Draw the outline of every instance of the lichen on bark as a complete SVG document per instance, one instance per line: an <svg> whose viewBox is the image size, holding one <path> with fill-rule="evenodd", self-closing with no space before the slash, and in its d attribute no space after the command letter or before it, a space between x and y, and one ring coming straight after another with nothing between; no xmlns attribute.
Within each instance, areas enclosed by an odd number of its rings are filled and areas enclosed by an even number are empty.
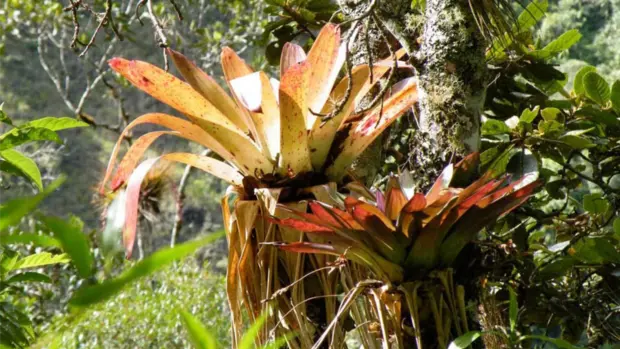
<svg viewBox="0 0 620 349"><path fill-rule="evenodd" d="M416 55L417 68L419 73L419 83L418 90L420 97L417 119L419 128L410 145L410 156L418 187L426 188L452 158L457 158L478 150L480 138L479 134L481 110L484 102L486 78L485 42L476 25L467 0L426 0L424 32L420 51Z"/></svg>

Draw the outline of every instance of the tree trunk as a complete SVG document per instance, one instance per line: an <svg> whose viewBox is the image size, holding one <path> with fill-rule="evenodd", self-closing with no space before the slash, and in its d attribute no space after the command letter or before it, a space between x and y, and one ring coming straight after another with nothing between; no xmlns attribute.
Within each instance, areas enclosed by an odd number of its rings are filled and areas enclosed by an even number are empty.
<svg viewBox="0 0 620 349"><path fill-rule="evenodd" d="M485 96L487 74L485 56L485 42L480 32L470 8L468 0L426 0L425 14L421 16L411 11L411 0L377 0L376 13L384 25L408 52L418 73L420 102L416 117L418 129L409 146L409 158L418 190L428 188L449 161L478 150L480 139L480 118ZM349 7L351 13L362 13L369 2L350 0L342 2ZM422 45L418 45L415 24L423 21ZM373 165L380 166L382 160Z"/></svg>
<svg viewBox="0 0 620 349"><path fill-rule="evenodd" d="M487 74L485 56L485 42L476 24L467 0L427 0L426 4L424 32L422 45L418 55L419 85L418 89L420 96L418 120L419 129L410 147L415 173L423 188L433 181L451 158L460 157L479 149L480 137L480 118L485 96Z"/></svg>

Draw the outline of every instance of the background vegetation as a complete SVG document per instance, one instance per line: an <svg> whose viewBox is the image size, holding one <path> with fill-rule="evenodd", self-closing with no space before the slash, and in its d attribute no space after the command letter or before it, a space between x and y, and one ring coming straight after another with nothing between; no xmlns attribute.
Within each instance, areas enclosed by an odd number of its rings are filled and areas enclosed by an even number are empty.
<svg viewBox="0 0 620 349"><path fill-rule="evenodd" d="M77 315L69 311L68 303L76 288L119 275L127 266L119 257L106 257L101 247L103 207L111 200L95 193L114 142L128 121L146 112L170 109L129 85L101 63L114 56L138 58L161 66L165 65L160 46L164 43L195 59L204 70L217 77L222 76L219 66L220 48L229 45L255 66L273 70L283 42L292 39L304 45L310 37L298 34L294 21L282 22L280 2L251 0L221 1L177 0L183 21L168 1L155 1L153 10L165 36L155 34L146 8L141 9L142 27L134 15L135 1L118 1L112 9L123 41L108 26L97 32L97 13L105 10L106 1L94 1L92 11L81 8L78 41L85 44L95 37L84 57L85 45L71 46L74 36L73 12L62 10L68 3L51 0L6 0L0 7L0 97L4 112L17 127L46 116L67 117L82 121L58 133L60 142L46 138L14 147L38 165L42 188L53 188L63 174L67 179L60 189L42 201L39 213L60 218L88 236L95 273L85 274L61 257L51 266L32 266L43 277L31 284L17 284L21 293L2 292L1 301L33 319L27 336L41 335L37 347L56 345L62 348L190 347L178 310L184 308L206 324L225 348L229 343L229 322L221 275L226 248L223 239L198 252L198 257L187 259L134 283L112 298ZM550 101L562 98L560 89L543 89L544 95L511 102L508 109L496 108L482 128L487 158L494 160L506 154L504 163L489 160L488 164L512 168L527 161L529 154L537 158L546 187L529 205L491 229L483 241L503 242L502 249L510 251L509 242L517 244L516 250L534 255L518 268L519 305L559 314L547 327L530 328L530 332L585 345L584 331L596 331L597 344L610 346L618 340L618 276L620 229L618 211L620 187L617 116L614 122L603 112L618 113L611 96L594 96L581 90L582 107L594 109L599 119L566 123L574 114L558 119L551 108L566 109ZM552 0L548 12L536 26L531 46L543 46L575 28L582 36L569 50L545 59L546 69L568 74L564 90L580 92L574 78L584 66L593 65L612 95L612 86L620 77L620 42L616 39L620 18L620 0L583 1ZM179 205L179 184L184 168L168 169L162 180L166 188L155 200L148 223L141 224L144 257L170 244L171 232L180 220L179 243L221 228L222 221L219 202L226 185L210 176L192 172L184 189L183 205ZM61 243L43 243L37 238L18 244L2 242L3 282L22 271L6 263L38 252L62 256ZM39 193L36 182L29 176L19 176L3 167L0 173L0 204ZM18 231L44 236L53 229L37 214L24 214L20 221L11 223L12 234ZM320 1L300 20L301 24L333 14L333 3ZM189 146L183 142L169 138L158 141L151 152L160 153ZM507 279L489 280L502 290L503 307L508 306ZM521 261L506 251L497 265L513 267ZM571 142L559 154L548 146L568 135ZM540 314L522 311L519 321L535 323ZM527 144L529 153L515 151L533 137L546 138ZM11 130L13 125L0 123L0 135ZM521 118L513 128L508 120L513 116ZM531 118L522 110L539 108ZM511 81L521 71L501 77ZM150 129L144 128L132 135L134 139ZM398 151L386 163L398 162ZM586 328L582 320L588 317L593 325ZM394 171L396 165L386 165L384 172ZM504 68L515 62L497 61ZM595 128L584 136L577 131ZM533 341L532 346L552 345ZM47 274L53 282L44 282Z"/></svg>

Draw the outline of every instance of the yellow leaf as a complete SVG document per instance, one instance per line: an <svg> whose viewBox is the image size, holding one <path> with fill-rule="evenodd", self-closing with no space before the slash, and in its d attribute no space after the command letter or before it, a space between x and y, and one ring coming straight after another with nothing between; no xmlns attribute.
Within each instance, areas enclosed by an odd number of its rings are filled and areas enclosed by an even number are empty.
<svg viewBox="0 0 620 349"><path fill-rule="evenodd" d="M291 67L297 64L306 60L306 55L302 47L293 43L287 42L284 46L282 50L280 62L280 76L284 76L287 70Z"/></svg>
<svg viewBox="0 0 620 349"><path fill-rule="evenodd" d="M295 175L302 172L306 172L311 170L310 155L308 145L308 134L305 121L308 110L306 95L309 77L311 68L307 61L298 65L291 67L282 78L280 85L279 94L281 122L281 140L280 144L281 152L281 174Z"/></svg>
<svg viewBox="0 0 620 349"><path fill-rule="evenodd" d="M176 67L187 82L198 92L226 116L238 127L245 133L249 132L246 119L242 111L228 94L218 85L216 81L198 67L190 60L180 53L170 49L167 49Z"/></svg>

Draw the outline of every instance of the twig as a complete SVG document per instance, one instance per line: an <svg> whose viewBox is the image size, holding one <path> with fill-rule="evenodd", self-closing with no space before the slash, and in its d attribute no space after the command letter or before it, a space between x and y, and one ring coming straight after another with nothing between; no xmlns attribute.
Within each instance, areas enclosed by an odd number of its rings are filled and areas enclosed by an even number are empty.
<svg viewBox="0 0 620 349"><path fill-rule="evenodd" d="M168 46L168 41L163 28L160 22L154 13L152 6L152 0L146 0L146 4L149 16L157 35L159 40L159 47L163 48L164 67L167 72L169 69L169 65L167 55L165 50Z"/></svg>

